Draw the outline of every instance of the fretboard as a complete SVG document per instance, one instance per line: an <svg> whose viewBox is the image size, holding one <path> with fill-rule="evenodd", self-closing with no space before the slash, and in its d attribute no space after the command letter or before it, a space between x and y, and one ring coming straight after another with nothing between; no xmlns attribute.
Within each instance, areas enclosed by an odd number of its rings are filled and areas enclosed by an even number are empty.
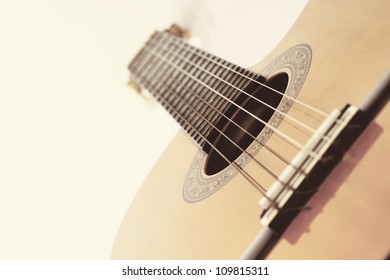
<svg viewBox="0 0 390 280"><path fill-rule="evenodd" d="M135 82L149 91L176 120L187 133L203 148L205 139L213 130L214 125L224 116L223 114L231 103L230 100L235 100L240 93L239 89L243 89L254 79L258 79L259 75L187 44L184 40L166 32L155 32L135 57L129 65L129 69Z"/></svg>

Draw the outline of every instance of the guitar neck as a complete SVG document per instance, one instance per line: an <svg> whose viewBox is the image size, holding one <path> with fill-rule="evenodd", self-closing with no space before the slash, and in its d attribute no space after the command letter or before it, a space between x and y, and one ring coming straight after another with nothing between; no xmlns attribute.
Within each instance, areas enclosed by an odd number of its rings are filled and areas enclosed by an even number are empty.
<svg viewBox="0 0 390 280"><path fill-rule="evenodd" d="M229 105L231 100L235 100L240 95L240 89L247 87L251 80L257 80L264 81L265 79L248 70L189 45L182 39L172 34L168 31L154 33L131 62L128 67L135 82L149 91L165 108L191 137L202 147L207 144L205 139L211 132L214 124L218 122L222 115Z"/></svg>

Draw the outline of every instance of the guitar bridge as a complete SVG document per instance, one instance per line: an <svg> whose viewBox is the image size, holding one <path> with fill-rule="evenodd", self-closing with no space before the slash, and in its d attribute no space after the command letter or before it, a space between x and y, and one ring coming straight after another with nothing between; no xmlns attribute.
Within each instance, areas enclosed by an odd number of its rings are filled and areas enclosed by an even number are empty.
<svg viewBox="0 0 390 280"><path fill-rule="evenodd" d="M273 184L259 203L263 210L261 217L261 223L280 233L284 231L296 216L304 209L307 202L314 194L320 185L334 168L341 160L348 149L366 127L370 120L364 112L353 106L348 105L342 110L334 110L317 130L299 153L295 157L290 164L281 174L276 182Z"/></svg>

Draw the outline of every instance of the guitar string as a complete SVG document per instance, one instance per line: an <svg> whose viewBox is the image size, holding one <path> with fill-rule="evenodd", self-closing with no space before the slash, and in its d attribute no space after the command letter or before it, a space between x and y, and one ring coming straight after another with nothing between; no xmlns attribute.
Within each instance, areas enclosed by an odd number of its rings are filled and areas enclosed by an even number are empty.
<svg viewBox="0 0 390 280"><path fill-rule="evenodd" d="M190 103L185 103L188 108L195 113L195 114L208 123L221 135L230 142L242 152L240 153L244 153L246 154L260 166L269 174L277 180L279 180L277 175L268 168L251 154L238 145L238 144L217 127L204 117L191 106ZM166 86L171 90L171 95L178 96L172 88L174 84L170 84Z"/></svg>
<svg viewBox="0 0 390 280"><path fill-rule="evenodd" d="M215 65L219 65L227 69L231 72L235 73L241 76L267 88L281 95L286 99L295 100L296 103L291 103L291 106L318 121L321 121L314 117L316 116L311 115L297 107L296 104L300 104L308 108L312 108L315 111L320 111L292 97L283 94L275 89L252 78L251 77L239 72L232 68L212 59L209 59L206 55L202 54L200 50L188 44L179 38L177 38L168 32L157 32L146 42L145 46L153 43L153 41L157 41L157 43L160 43L162 39L161 36L165 34L173 37L177 39L177 41L184 45L186 47L192 50L193 49L196 51L191 53L195 54L195 53L199 56L205 57L208 61L213 63ZM228 63L234 66L231 62L225 62ZM136 59L139 58L138 55L134 58ZM244 70L249 71L243 68L241 68ZM152 46L155 48L157 46ZM322 114L326 115L325 113Z"/></svg>
<svg viewBox="0 0 390 280"><path fill-rule="evenodd" d="M246 150L242 148L229 137L219 129L212 123L204 117L191 106L189 101L183 103L188 106L193 112L204 120L212 126L216 130L239 149L243 153L245 153L253 160L262 168L282 185L282 188L280 192L284 191L286 189L291 189L293 188L289 185L292 178L286 182L281 181L278 176L262 163L257 159L251 153ZM308 174L301 168L303 168L303 163L298 167L293 165L292 162L289 162L283 157L269 148L265 148L269 151L274 155L280 159L287 165L292 167L296 172L295 174L300 174L307 178ZM258 141L255 137L240 126L230 118L221 113L217 110L220 116L224 117L230 122L234 124L247 134L251 136L253 140L260 144L261 146L265 147L265 145ZM176 84L170 83L165 83L168 88L169 88L171 95L181 98L172 87ZM185 87L185 90L192 92L192 96L198 97L194 93L189 87ZM209 105L207 107L215 108L202 99L203 104ZM305 193L301 191L293 190L297 193ZM273 199L278 200L279 195ZM311 156L309 153L308 158Z"/></svg>
<svg viewBox="0 0 390 280"><path fill-rule="evenodd" d="M208 102L203 98L199 96L189 87L185 87L186 90L191 92L193 96L207 106L216 112L218 116L221 116L231 123L232 123L243 132L248 135L251 139L259 144L286 164L290 164L288 160L283 156L279 153L277 152L266 144L259 140L251 133L246 130L232 119L227 116L219 110L214 106ZM179 97L181 96L175 95Z"/></svg>
<svg viewBox="0 0 390 280"><path fill-rule="evenodd" d="M241 89L225 80L221 78L213 73L180 55L175 55L174 52L175 45L179 40L173 41L173 44L169 45L170 41L162 39L164 41L169 44L165 46L169 47L168 48L172 47L173 52L172 50L171 54L176 57L192 65L207 74L221 81L229 86L260 103L265 106L275 111L285 118L290 120L294 122L311 133L313 134L316 130L293 117L292 117L284 112L283 112L276 108L278 107L274 107L270 105L258 98ZM172 41L172 37L170 37L171 42ZM296 127L296 128L301 130L302 131L300 128Z"/></svg>
<svg viewBox="0 0 390 280"><path fill-rule="evenodd" d="M222 66L227 69L244 77L249 80L254 81L258 84L262 85L271 90L280 94L284 97L289 98L295 100L299 104L305 105L306 107L318 112L322 113L326 116L327 114L311 106L289 96L285 95L273 88L256 80L239 72L234 69L229 67L222 64L217 61L210 60L207 56L200 54L201 56L206 57L209 61ZM263 104L277 111L281 114L293 120L290 116L280 112L275 108L271 107L267 104L249 94L244 92L247 95L251 98L257 100ZM189 49L193 49L198 52L201 51L188 44L178 38L177 42L179 42ZM166 34L174 38L177 38L167 32L158 32L156 37ZM305 132L301 129L285 120L285 123L289 123L292 126L309 136L311 136ZM301 125L314 132L314 130L305 125L306 124L301 123ZM320 121L312 115L308 114L305 112L300 110L300 111L317 120ZM321 138L326 141L331 140L324 136ZM226 81L221 79L217 76L213 75L220 80L226 83ZM243 92L240 88L234 87L239 91ZM158 43L162 40L157 38L156 40ZM291 106L295 106L294 102ZM278 114L277 117L282 118ZM226 62L230 64L232 63ZM338 120L335 122L339 122Z"/></svg>
<svg viewBox="0 0 390 280"><path fill-rule="evenodd" d="M263 124L270 129L275 132L275 134L280 136L283 140L293 146L297 149L302 149L304 145L298 141L292 138L283 132L279 130L273 126L264 121L255 115L244 108L240 106L217 91L197 78L193 76L178 65L174 64L171 60L167 60L164 55L164 57L154 51L149 47L145 46L144 49L145 52L151 52L155 56L165 61L165 62L173 67L193 80L197 81L197 82L213 92L230 103L248 114ZM323 136L320 138L325 141L329 141L329 137ZM319 159L318 155L311 153L312 157Z"/></svg>
<svg viewBox="0 0 390 280"><path fill-rule="evenodd" d="M292 119L295 123L299 123L308 130L312 133L315 131L314 129L293 118L285 113L281 112L277 109L268 104L252 95L242 90L238 87L228 82L217 75L213 73L206 70L209 65L205 65L205 68L200 67L194 63L182 56L185 60L193 65L198 69L200 69L204 72L216 78L220 81L241 92L253 99L261 103L267 107L277 111L282 115L287 117L288 119ZM294 124L287 120L284 122L300 131L307 136L311 136L311 134ZM305 114L310 116L317 121L321 121L312 115L311 115L306 112L299 109L292 103L290 103L290 106ZM246 80L250 79L255 80L237 71L232 68L227 68L227 66L223 65L226 68L236 73L240 74L240 76L246 78ZM211 71L214 67L221 63L214 63L214 60L206 59L212 63ZM280 115L274 115L280 119L283 119ZM185 47L193 47L183 43ZM186 51L188 50L181 48L183 49L179 49L179 53L182 50ZM266 85L267 86L264 88L273 89ZM174 45L169 44L168 48ZM245 71L250 71L241 67ZM182 43L182 39L178 41ZM253 73L253 75L259 75L254 73ZM160 39L161 40L167 41L164 39ZM192 54L196 54L193 51ZM288 97L286 94L284 97ZM185 54L190 53L189 51ZM175 41L172 42L175 44ZM226 62L230 64L230 62ZM231 82L234 83L234 81Z"/></svg>
<svg viewBox="0 0 390 280"><path fill-rule="evenodd" d="M290 96L287 95L255 79L250 76L240 72L233 67L237 67L250 73L251 71L236 65L232 63L205 52L189 44L182 39L164 30L161 35L166 35L171 38L177 40L172 40L173 44L170 43L168 46L175 47L179 50L183 50L194 55L204 58L207 61L213 63L213 65L209 72L207 69L208 65L203 62L204 68L199 66L184 56L180 56L182 60L184 60L197 68L201 70L234 88L251 98L272 109L287 118L292 120L314 134L316 130L299 121L271 106L261 100L237 87L211 72L210 72L216 64L230 71L253 82L281 95L283 98L287 98L295 102L288 104L302 113L320 122L324 122L307 112L303 111L299 108L295 107L296 103L301 105L315 112L324 117L329 116L329 114L321 110ZM310 135L298 127L284 119L284 123L287 123L307 135L310 136ZM326 142L332 140L327 136L323 135L320 139ZM310 156L319 159L318 155L310 151ZM180 46L175 46L175 44L179 44L185 47L180 49ZM341 121L337 119L335 123L339 124ZM251 72L255 75L259 75L253 72ZM281 117L275 114L275 115L281 119ZM222 63L228 63L226 65Z"/></svg>
<svg viewBox="0 0 390 280"><path fill-rule="evenodd" d="M233 166L244 178L248 180L250 184L254 186L270 203L274 209L281 210L276 202L282 192L287 189L292 190L299 194L303 194L303 192L293 189L290 183L292 178L286 182L280 181L279 177L267 168L256 159L248 152L243 150L232 140L221 131L213 125L213 127L219 131L225 138L230 140L234 144L243 152L247 153L249 157L255 160L255 162L269 174L277 180L283 186L279 193L275 198L271 198L267 195L267 191L263 185L257 181L247 172L238 164L234 161L230 160L206 138L206 136L202 135L197 128L190 123L184 116L180 114L180 110L176 109L164 96L163 93L157 96L153 94L161 104L170 107L175 113L192 127L200 137L201 137L223 158L228 164ZM139 78L142 83L147 87L148 85L153 88L154 88L155 92L159 92L160 86L153 85L153 84L146 80L140 74ZM171 95L177 96L173 87L174 84L170 83L164 82L167 86L169 90ZM296 174L300 174L306 177L308 175L302 169L303 163L300 167L295 167L296 171ZM188 105L188 103L182 103L185 105L189 106L191 110L198 114L201 118L202 116L198 113L192 108L194 107ZM192 140L194 140L190 134ZM163 102L160 100L163 99ZM183 106L179 107L182 108Z"/></svg>
<svg viewBox="0 0 390 280"><path fill-rule="evenodd" d="M217 112L217 115L223 117L231 123L232 123L238 128L252 138L252 140L256 142L266 149L272 154L274 155L286 164L289 165L297 171L298 167L296 167L283 156L267 145L258 140L255 136L246 130L238 124L232 119L227 116L212 105L203 98L199 96L189 87L184 85L185 86L181 86L188 92L192 93L190 97L194 97L202 102L203 104ZM236 146L238 145L226 136L212 123L195 110L192 106L190 106L192 111L194 112L207 122L214 128L218 131L226 138ZM186 105L191 102L188 98L186 99L178 95L175 90L171 89L171 94L177 97L177 100L184 100L184 104ZM158 80L164 80L166 86L171 87L166 79L159 77ZM239 147L238 147L242 152L246 152ZM262 162L258 164L263 165ZM153 76L153 73L150 75ZM252 158L254 157L250 155ZM268 168L264 166L264 168Z"/></svg>
<svg viewBox="0 0 390 280"><path fill-rule="evenodd" d="M315 132L314 128L309 127L298 120L297 120L273 107L235 86L231 84L212 73L211 73L204 68L200 67L193 62L189 60L184 57L184 60L189 63L202 70L208 74L210 74L219 80L238 90L246 95L251 98L274 110L285 117L293 120L307 129L314 134ZM216 61L217 64L221 65L242 76L253 81L257 81L250 77L243 74ZM177 42L181 42L185 47L197 49L179 39L175 41ZM306 105L314 110L321 112L327 117L327 114L307 104L300 102ZM326 136L322 136L321 139L326 142L331 140ZM177 38L167 32L162 32L161 31L162 35L166 34L172 38ZM295 128L303 132L302 130L289 122L285 120L285 123L288 123ZM258 84L264 85L268 88L276 92L276 90L258 81ZM290 97L283 94L284 93L278 92L285 97ZM275 114L276 117L283 119L279 115ZM162 36L159 40L166 40ZM208 59L209 61L214 63L215 61ZM191 74L190 78L195 78ZM305 134L309 136L311 135L305 132ZM184 64L183 70L186 71ZM235 105L233 101L228 100ZM336 120L336 123L339 123L339 120ZM316 157L316 155L314 154L311 156ZM187 72L187 76L191 73ZM185 51L185 48L180 49ZM296 98L295 101L299 101ZM177 55L174 56L178 57ZM180 66L180 64L177 65ZM308 115L311 116L313 115Z"/></svg>
<svg viewBox="0 0 390 280"><path fill-rule="evenodd" d="M202 82L203 86L205 86L209 89L216 93L235 106L248 114L268 127L275 132L275 136L276 135L281 138L281 139L295 148L299 150L303 148L303 144L302 144L283 133L276 128L272 126L271 126L248 111L233 102L222 95L220 93L209 87ZM309 155L313 158L320 160L320 156L312 151L311 152L310 150ZM189 75L186 71L185 73L180 67L178 72L184 74L188 76ZM160 62L162 63L160 54L156 56L153 52L150 56L160 57ZM156 69L155 68L150 66L154 64L145 62L145 65L149 65L152 69ZM178 68L178 67L170 62L167 62L176 69ZM326 136L321 138L325 141L329 140Z"/></svg>
<svg viewBox="0 0 390 280"><path fill-rule="evenodd" d="M151 68L150 71L153 71L148 73L150 77L154 76L154 72L157 72L157 75L163 73L167 72L165 71L156 71L157 67L151 67L149 66L155 64L153 63L154 61L150 58L153 57L150 53L145 53L148 54L149 54L149 58L145 58L143 64L148 66ZM289 164L289 162L282 156L267 146L262 143L258 143L261 145L265 147L272 153L283 161L287 164ZM153 78L156 80L164 80L164 78L156 77ZM142 67L138 67L138 69L143 69L146 74L149 70L150 69L145 69L148 71L145 71ZM248 133L245 129L241 128L244 132ZM199 97L197 95L193 95L197 98ZM174 72L176 74L180 72ZM233 122L231 119L227 119L229 120ZM279 137L281 136L277 135L275 136ZM223 115L226 119L227 117ZM162 62L161 60L158 62ZM136 67L134 70L137 69ZM255 137L253 136L252 136L253 138Z"/></svg>
<svg viewBox="0 0 390 280"><path fill-rule="evenodd" d="M211 67L210 71L212 71L217 64L212 63L205 66L206 68L202 68L195 65L197 69L201 69L202 71L207 73L212 77L216 77L218 81L221 81L226 85L228 85L229 91L231 88L245 93L245 95L246 95L253 99L258 100L257 98L243 91L238 87L232 84L240 77L236 76L234 80L231 80L231 83L226 82L226 80L222 79L216 75L207 71L206 69L207 67L211 65ZM285 123L293 127L301 132L306 135L310 137L311 135L310 133L293 123L287 120L286 119ZM267 107L272 109L275 110L275 108L266 103L261 100L259 101L258 101ZM283 119L283 117L279 115L274 116L280 119ZM220 69L221 68L216 68L216 74ZM226 75L226 71L219 74L221 75L224 74ZM310 131L314 131L313 129L309 128L307 129ZM169 43L169 44L168 48L173 45ZM245 71L249 71L243 68L240 68ZM215 80L213 81L214 85L217 81ZM181 50L185 50L183 49L179 49L179 53ZM262 89L262 87L258 87L258 89ZM218 86L221 86L221 83L219 83ZM280 113L284 116L286 114ZM258 75L254 73L253 73L253 75ZM286 117L290 118L292 117L288 116ZM276 111L279 112L278 108ZM194 69L193 67L190 71ZM292 105L294 104L290 103L292 107ZM188 54L189 52L185 53ZM211 80L210 76L209 79ZM186 61L188 61L187 58ZM185 71L185 66L184 69ZM243 80L238 80L241 81Z"/></svg>
<svg viewBox="0 0 390 280"><path fill-rule="evenodd" d="M269 198L266 194L265 188L240 166L226 158L227 157L212 144L197 130L195 126L188 122L186 118L180 115L180 110L183 106L180 107L179 111L173 107L163 96L161 93L161 98L155 97L159 99L163 98L166 104L170 107L175 111L177 115L190 125L217 153L221 155L221 157L236 169L254 186L261 192L266 199L270 201L274 208L278 208L277 204L275 207L278 196L273 199ZM269 174L280 182L282 186L282 190L286 189L293 189L290 185L290 180L286 183L280 181L278 177L263 164L256 159L249 153L245 151L240 147L232 140L221 131L213 125L211 125L215 128L227 139L231 142L243 152L247 153L252 159L255 159L255 162ZM165 73L169 76L169 71L158 71L161 66L164 65L160 60L160 67L155 67L151 70L154 70L158 73ZM172 94L179 97L173 89L171 88L173 84L169 85L168 81L164 79L159 80L164 80L167 84L171 93ZM291 166L304 176L308 176L299 166L298 168L291 165ZM185 105L204 119L194 108L186 103L181 105ZM141 83L145 85L149 84L153 87L160 89L162 87L153 85L150 83L141 81ZM144 64L150 64L152 63L147 63L149 59L145 59ZM152 76L154 73L145 72ZM151 54L148 58L152 58ZM140 74L139 78L143 78ZM160 90L156 90L157 93ZM190 96L196 96L195 94ZM207 119L206 121L210 123ZM141 69L140 67L137 69Z"/></svg>
<svg viewBox="0 0 390 280"><path fill-rule="evenodd" d="M287 165L291 164L284 156L277 152L266 144L260 141L252 134L246 130L238 124L232 119L227 116L219 110L214 106L208 102L202 97L197 95L190 87L185 87L187 91L191 91L192 93L191 97L194 97L212 109L216 112L218 116L222 116L227 120L232 123L243 132L252 138L256 142L266 149L272 154L274 155ZM154 67L149 71L143 71L150 76L155 76L156 80L165 80L163 75L159 76L159 74L164 73L168 76L167 71L158 71L160 67ZM152 57L149 54L149 58L144 58L144 60L141 65L138 65L135 69L142 69L139 66L144 65L152 65L149 60ZM176 94L174 94L181 99L182 97ZM291 165L293 168L297 169L295 166ZM156 71L157 72L156 77L155 75Z"/></svg>
<svg viewBox="0 0 390 280"><path fill-rule="evenodd" d="M236 162L230 160L203 135L199 132L197 128L195 127L175 108L169 102L163 95L160 91L161 87L156 86L152 84L146 80L141 75L137 77L141 83L147 88L152 88L153 90L151 92L160 103L164 106L168 107L176 113L176 115L189 125L200 137L204 139L204 141L222 157L227 163L235 168L245 179L263 195L266 199L270 201L271 204L277 208L277 205L275 205L275 201L271 198L267 196L267 191L263 185L262 185L255 179ZM153 91L161 93L159 95L153 94ZM188 105L185 102L184 105Z"/></svg>
<svg viewBox="0 0 390 280"><path fill-rule="evenodd" d="M178 112L175 108L171 106L168 101L168 106L170 106L175 112L176 110L177 115L192 126L195 131L217 152L227 161L227 163L233 166L253 185L257 188L263 191L263 195L267 197L265 188L249 174L238 164L227 159L225 155L219 151L216 147L207 140L204 135L200 134L198 130L182 116ZM220 130L213 125L212 126L216 129L227 139L243 152L248 154L252 159L255 159L255 162L269 174L275 178L282 184L284 188L289 186L279 181L279 178L271 171L265 166L256 159L249 153L245 151L232 140L227 136ZM198 113L193 107L187 104L183 104L188 107L203 119L210 123L210 122ZM170 90L175 96L179 96L171 89L172 85L168 85ZM145 59L144 64L149 65L153 65L148 63ZM161 98L156 99L164 99L166 104L167 103L164 97L161 95ZM177 69L175 66L170 64L173 68ZM180 71L181 72L186 75L186 72ZM160 92L157 89L156 92ZM196 95L193 96L197 97Z"/></svg>
<svg viewBox="0 0 390 280"><path fill-rule="evenodd" d="M143 56L139 54L143 53L141 52L141 50L131 62L129 66L129 70L132 71L133 71L136 69L142 69L145 71L143 72L148 72L153 65L154 64ZM146 44L147 45L152 43L153 39L159 35L160 33L156 34L153 34L152 36ZM155 40L153 40L157 43L152 47L158 48L158 47L161 42L161 40L157 40L159 39ZM149 59L151 59L151 56L149 56ZM145 54L145 53L142 54L146 55Z"/></svg>
<svg viewBox="0 0 390 280"><path fill-rule="evenodd" d="M196 111L192 106L188 105L190 102L185 102L181 104L188 107L199 116L207 122L208 122L226 138L244 153L246 153L251 158L263 169L275 179L280 182L283 187L283 189L290 188L289 182L285 183L279 180L279 177L263 164L258 161L253 155L248 152L244 150L239 146L231 139L209 121ZM164 64L160 63L159 67L154 67L154 71L160 74L161 76L160 78L155 80L160 80L164 81L164 84L168 87L170 92L170 96L177 96L176 100L182 100L181 96L178 95L175 90L172 89L174 84L167 80L162 77L165 75L160 73L164 73L166 76L170 76L170 72L165 69L165 71L159 71L161 66ZM202 138L206 138L188 121L184 116L180 114L180 110L183 106L180 107L179 110L177 109L169 103L168 99L164 98L163 94L161 94L161 98L164 99L165 103L175 111L177 115L178 115L194 128L197 132ZM149 81L145 82L146 77L142 77L140 74L139 78L142 78L141 83L152 86L152 87L161 89L161 86L152 85ZM207 141L213 148L215 150L226 160L226 156L213 145L208 141ZM301 168L295 167L292 164L291 166L304 176L308 176ZM153 76L155 73L147 73L147 75ZM229 164L232 164L231 160L227 160ZM258 181L256 185L261 185ZM192 89L186 88L187 91ZM251 180L254 180L252 176L251 175ZM261 188L265 191L264 187Z"/></svg>
<svg viewBox="0 0 390 280"><path fill-rule="evenodd" d="M211 58L201 50L187 43L180 38L166 31L160 32L162 35L166 35L175 39L180 44L184 46L187 51L197 55L228 70L245 78L259 85L263 86L276 93L290 100L294 101L294 105L298 104L320 115L325 118L329 115L329 114L321 110L299 100L293 97L285 95L284 93L277 90L242 73L241 73L233 68L218 61L218 58L213 55ZM311 117L319 121L321 121L316 118L312 115L308 115ZM225 61L229 64L233 64L232 63Z"/></svg>
<svg viewBox="0 0 390 280"><path fill-rule="evenodd" d="M270 108L276 111L280 114L290 118L294 119L284 113L282 113L277 109L269 105L258 99L247 93L236 87L233 87L236 89L244 93L251 98L253 98L258 101L259 101L263 104L265 104ZM207 87L220 96L226 100L226 99L225 97L220 95L220 94L210 87L202 82L201 82L203 86ZM189 78L195 78L199 83L199 79L193 76L188 72L187 71L187 76L191 77ZM329 141L330 139L326 136L321 137L325 141ZM288 123L297 129L301 131L303 131L287 121L284 122ZM186 59L186 61L198 67L199 69L199 67L192 62ZM217 78L222 81L226 83L226 81L214 75ZM227 100L237 106L232 100L227 99ZM313 134L314 131L315 133L315 129L309 128ZM183 68L180 68L184 71L186 71L185 66L185 64ZM275 114L275 116L281 119L282 119L279 115ZM147 49L151 50L152 49L146 46L146 50ZM157 53L156 52L152 50L153 53ZM306 135L310 136L309 134L305 133ZM160 37L160 41L163 40ZM300 122L303 126L304 124ZM203 69L204 71L204 68L200 68ZM283 95L286 96L288 95ZM300 121L295 121L298 122Z"/></svg>
<svg viewBox="0 0 390 280"><path fill-rule="evenodd" d="M285 122L299 130L303 133L309 136L311 136L310 132L311 133L314 133L315 130L311 128L299 121L284 113L261 100L237 87L223 79L201 67L200 67L187 59L183 58L185 59L180 58L184 61L193 65L197 68L211 76L216 78L226 84L230 87L243 93L247 96L253 99L267 107L279 113L279 115L274 115L281 120L284 116L285 117L292 120L297 124L306 129L309 133L297 126L287 120L285 120ZM175 57L180 57L176 55L175 55ZM168 47L169 49L169 44Z"/></svg>
<svg viewBox="0 0 390 280"><path fill-rule="evenodd" d="M261 119L249 111L242 107L237 104L220 93L203 82L197 78L194 77L187 72L178 66L172 63L171 60L168 60L160 55L153 51L150 51L150 47L144 47L144 51L150 52L155 56L158 57L163 60L168 64L175 68L178 71L188 76L216 94L231 104L235 106L239 109L245 112L249 115L256 119L263 124L268 128L275 132L275 134L279 135L283 140L289 143L294 146L298 149L302 149L303 148L303 144L298 141L293 139L289 136L284 133Z"/></svg>

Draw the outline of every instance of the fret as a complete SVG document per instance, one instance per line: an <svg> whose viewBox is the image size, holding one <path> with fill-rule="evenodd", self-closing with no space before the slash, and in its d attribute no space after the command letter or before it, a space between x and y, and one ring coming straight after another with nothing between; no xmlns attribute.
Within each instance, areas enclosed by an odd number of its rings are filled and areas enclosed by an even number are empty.
<svg viewBox="0 0 390 280"><path fill-rule="evenodd" d="M172 75L168 76L172 78L175 75L171 74L171 73L173 70L170 66L166 64L161 60L156 60L158 61L155 65L150 65L150 70L148 73L148 83L147 87L150 92L155 96L159 96L165 99L166 97L167 89L167 85L165 76L170 74ZM165 100L163 105L166 109L168 104L168 102L167 104ZM161 55L164 55L166 51L167 50L163 50ZM159 90L154 90L157 89Z"/></svg>
<svg viewBox="0 0 390 280"><path fill-rule="evenodd" d="M159 94L165 99L166 99L172 103L176 101L177 101L171 93L170 95L171 89L171 88L175 82L175 80L179 78L180 77L180 73L178 73L175 69L170 66L165 66L165 67L161 72L158 79L159 79L159 85L157 86L161 87L161 89Z"/></svg>
<svg viewBox="0 0 390 280"><path fill-rule="evenodd" d="M215 123L215 111L213 108L222 98L214 93L212 90L205 88L205 90L203 91L206 93L202 96L204 101L200 101L201 105L202 107L203 105L205 111L203 115L206 119L210 120L211 123ZM217 90L219 92L217 88L215 88L215 85L219 83L220 81L216 79L214 79L213 83L210 83L210 87ZM198 120L201 122L201 127L202 131L206 126L207 129L211 125L205 122L202 122L202 120Z"/></svg>
<svg viewBox="0 0 390 280"><path fill-rule="evenodd" d="M226 92L225 96L231 100L235 100L236 98L240 93L238 90L231 87L225 83L224 84L220 90L221 91ZM247 85L248 81L244 78L235 73L231 79L230 77L230 83L235 85L239 87L240 88ZM230 103L223 99L218 102L215 107L220 111L225 111L229 105L229 104ZM223 117L222 121L224 122L228 121L224 117L220 116L218 112L214 109L212 117L215 118L215 121L219 121ZM241 70L236 67L233 67L233 69L237 70ZM236 109L236 107L233 108Z"/></svg>
<svg viewBox="0 0 390 280"><path fill-rule="evenodd" d="M216 76L224 80L230 78L231 74L228 70L224 69L223 69L218 65L216 63L214 69L216 69ZM215 105L215 102L222 99L222 98L211 91L212 90L207 90L208 95L206 96L205 100L213 105ZM218 92L221 92L221 86L223 83L222 81L216 78L214 78L213 83L209 84L209 86Z"/></svg>
<svg viewBox="0 0 390 280"><path fill-rule="evenodd" d="M191 92L196 94L197 96L201 97L203 96L205 87L199 83L196 83L194 79L193 79L191 83L187 84ZM212 78L203 71L205 70L202 70L197 67L192 67L198 70L194 73L194 77L200 80L204 83L206 84L210 84L210 78ZM206 107L207 106L202 105L198 98L194 97L192 102L193 106L192 106L198 113L202 114L202 112ZM198 65L202 68L206 68L212 63L198 56L198 61L197 65ZM195 128L199 128L198 120L201 119L197 114L193 114L191 118L188 120L193 124Z"/></svg>
<svg viewBox="0 0 390 280"><path fill-rule="evenodd" d="M243 89L251 82L245 76L255 79L259 75L200 50L165 32L161 32L153 35L129 65L129 69L133 76L133 79L148 90L167 111L201 147L206 143L202 136L207 137L215 125L222 117L218 111L225 112L232 102L222 98L219 94L233 101L240 95L240 90L233 87Z"/></svg>
<svg viewBox="0 0 390 280"><path fill-rule="evenodd" d="M216 79L216 84L212 87L218 92L223 92L225 97L230 98L229 93L229 92L234 89L228 87L226 83L223 81L231 81L234 77L233 73L229 70L222 67L218 65L219 70L217 75L223 80ZM226 102L222 97L216 96L213 93L213 98L212 103L214 106L218 106L221 102Z"/></svg>
<svg viewBox="0 0 390 280"><path fill-rule="evenodd" d="M224 96L230 99L230 100L234 100L235 98L234 94L233 94L236 90L228 85L227 83L221 81L218 86L217 91L220 92L225 92ZM218 99L217 99L214 105L214 107L218 108L222 111L225 111L226 107L229 105L227 100L220 98ZM235 74L228 70L224 68L225 69L225 73L228 72L227 76L225 76L224 80L228 80L226 79L229 78L229 81L232 82L237 81L235 80L240 78ZM218 118L219 114L218 112L214 111L213 110L211 118L216 119Z"/></svg>

